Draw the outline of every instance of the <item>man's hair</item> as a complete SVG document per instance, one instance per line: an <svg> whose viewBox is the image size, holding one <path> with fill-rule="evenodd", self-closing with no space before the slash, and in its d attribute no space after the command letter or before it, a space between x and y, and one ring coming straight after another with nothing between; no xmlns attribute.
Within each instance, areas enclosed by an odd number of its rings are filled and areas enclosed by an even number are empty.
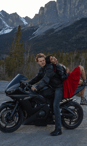
<svg viewBox="0 0 87 146"><path fill-rule="evenodd" d="M43 58L47 57L42 53L40 53L36 55L35 61L38 62L38 58L45 57Z"/></svg>

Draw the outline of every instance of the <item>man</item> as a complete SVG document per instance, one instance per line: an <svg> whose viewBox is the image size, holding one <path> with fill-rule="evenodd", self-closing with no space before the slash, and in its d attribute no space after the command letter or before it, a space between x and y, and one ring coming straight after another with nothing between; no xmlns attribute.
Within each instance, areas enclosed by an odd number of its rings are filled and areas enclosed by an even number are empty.
<svg viewBox="0 0 87 146"><path fill-rule="evenodd" d="M36 61L41 67L38 73L38 74L28 83L32 85L38 82L40 82L35 86L37 87L32 86L31 89L31 90L35 91L33 90L38 90L44 87L44 86L49 84L50 85L55 89L55 94L53 106L54 110L55 118L55 129L51 134L51 136L56 136L62 134L61 127L61 118L60 113L59 104L63 97L63 81L61 80L63 77L63 69L59 64L59 77L54 71L53 65L49 64L47 65L45 62L45 58L44 54L41 53L36 56Z"/></svg>

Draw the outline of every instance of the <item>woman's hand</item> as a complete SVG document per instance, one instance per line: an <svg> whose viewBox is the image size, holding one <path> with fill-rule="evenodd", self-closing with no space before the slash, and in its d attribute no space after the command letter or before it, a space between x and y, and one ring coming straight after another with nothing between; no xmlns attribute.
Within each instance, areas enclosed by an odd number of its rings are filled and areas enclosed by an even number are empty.
<svg viewBox="0 0 87 146"><path fill-rule="evenodd" d="M66 68L66 72L69 73L69 68Z"/></svg>

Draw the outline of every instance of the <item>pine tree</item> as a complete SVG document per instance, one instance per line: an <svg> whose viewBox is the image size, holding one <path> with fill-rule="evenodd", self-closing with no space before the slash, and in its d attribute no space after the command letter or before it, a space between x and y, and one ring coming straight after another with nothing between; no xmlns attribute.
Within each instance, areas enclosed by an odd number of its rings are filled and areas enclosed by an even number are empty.
<svg viewBox="0 0 87 146"><path fill-rule="evenodd" d="M57 62L62 63L63 61L63 51L60 52L59 61Z"/></svg>
<svg viewBox="0 0 87 146"><path fill-rule="evenodd" d="M5 59L6 72L8 72L8 75L12 75L10 74L15 71L15 69L22 66L24 62L24 53L23 42L21 42L21 38L22 34L21 31L21 27L19 24L18 29L16 36L16 40L13 36L12 44L11 45L10 52L9 56Z"/></svg>
<svg viewBox="0 0 87 146"><path fill-rule="evenodd" d="M0 66L4 66L4 61L2 60L0 60Z"/></svg>
<svg viewBox="0 0 87 146"><path fill-rule="evenodd" d="M53 54L51 55L56 57L56 52L54 50L51 54Z"/></svg>
<svg viewBox="0 0 87 146"><path fill-rule="evenodd" d="M22 35L21 31L21 27L19 24L18 30L16 36L15 45L14 52L14 56L16 63L16 67L20 67L24 62L24 56L23 58L24 53L23 42L21 42L21 35Z"/></svg>
<svg viewBox="0 0 87 146"><path fill-rule="evenodd" d="M62 64L66 66L67 68L69 63L68 60L68 56L66 52L63 56L63 59Z"/></svg>
<svg viewBox="0 0 87 146"><path fill-rule="evenodd" d="M11 57L15 57L13 56L14 54L14 49L15 43L15 39L14 36L11 44L11 46L9 56Z"/></svg>

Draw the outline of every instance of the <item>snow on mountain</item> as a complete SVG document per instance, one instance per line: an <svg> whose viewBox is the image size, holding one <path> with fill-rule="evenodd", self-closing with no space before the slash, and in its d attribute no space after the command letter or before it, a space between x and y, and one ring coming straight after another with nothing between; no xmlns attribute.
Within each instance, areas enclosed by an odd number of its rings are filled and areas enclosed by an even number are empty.
<svg viewBox="0 0 87 146"><path fill-rule="evenodd" d="M0 14L4 17L1 11L0 10Z"/></svg>
<svg viewBox="0 0 87 146"><path fill-rule="evenodd" d="M22 17L19 18L23 21L24 25L27 25L28 24L26 20Z"/></svg>
<svg viewBox="0 0 87 146"><path fill-rule="evenodd" d="M0 31L0 35L4 34L9 33L14 29L12 28L7 28L9 29L4 29Z"/></svg>
<svg viewBox="0 0 87 146"><path fill-rule="evenodd" d="M10 27L0 16L0 20L1 19L3 23L7 28Z"/></svg>
<svg viewBox="0 0 87 146"><path fill-rule="evenodd" d="M0 20L1 18L3 25L4 23L5 28L4 28L0 31L0 35L4 34L9 33L14 29L11 27L0 17ZM1 15L1 11L0 13ZM3 17L4 17L4 16L3 15Z"/></svg>

